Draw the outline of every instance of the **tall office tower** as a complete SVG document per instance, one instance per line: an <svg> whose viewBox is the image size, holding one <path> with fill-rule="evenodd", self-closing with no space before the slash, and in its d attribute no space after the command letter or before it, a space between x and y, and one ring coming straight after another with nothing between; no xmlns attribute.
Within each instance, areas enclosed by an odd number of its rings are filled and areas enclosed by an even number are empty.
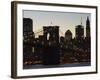
<svg viewBox="0 0 100 80"><path fill-rule="evenodd" d="M87 17L86 24L86 37L89 38L90 38L90 22L89 17Z"/></svg>
<svg viewBox="0 0 100 80"><path fill-rule="evenodd" d="M87 48L89 52L90 51L91 45L91 41L90 28L90 22L89 17L87 17L86 24L86 36L85 40L86 42L86 46L85 44L86 50Z"/></svg>
<svg viewBox="0 0 100 80"><path fill-rule="evenodd" d="M75 35L77 40L79 40L79 41L84 38L84 27L81 25L77 25L75 31L76 29L75 33L76 31L76 35Z"/></svg>
<svg viewBox="0 0 100 80"><path fill-rule="evenodd" d="M33 26L33 22L32 19L28 18L23 18L23 61L24 63L31 60L32 56L32 39L34 36L32 35L34 35L33 31L33 27L31 26Z"/></svg>

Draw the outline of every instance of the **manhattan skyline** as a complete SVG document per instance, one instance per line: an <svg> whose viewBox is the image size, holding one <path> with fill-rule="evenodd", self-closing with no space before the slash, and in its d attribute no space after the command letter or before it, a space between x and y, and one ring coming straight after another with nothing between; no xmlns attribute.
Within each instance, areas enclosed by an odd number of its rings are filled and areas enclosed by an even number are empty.
<svg viewBox="0 0 100 80"><path fill-rule="evenodd" d="M48 11L40 11L28 10L24 10L23 13L23 17L26 18L31 18L33 21L33 31L34 33L40 31L38 30L43 29L43 26L60 26L60 31L63 33L58 35L63 36L64 36L66 31L69 29L72 33L74 35L71 37L75 37L75 26L82 24L84 27L84 36L86 36L86 20L88 15L90 21L91 23L91 14L89 13L80 13L66 12L62 12ZM38 37L37 35L36 37Z"/></svg>

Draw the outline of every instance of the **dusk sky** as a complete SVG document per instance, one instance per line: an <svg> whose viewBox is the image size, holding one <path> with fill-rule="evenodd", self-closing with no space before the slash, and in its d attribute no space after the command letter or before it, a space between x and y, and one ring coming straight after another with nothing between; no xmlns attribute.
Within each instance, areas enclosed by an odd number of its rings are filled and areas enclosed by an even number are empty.
<svg viewBox="0 0 100 80"><path fill-rule="evenodd" d="M87 13L77 13L65 12L61 12L47 11L37 11L31 10L33 11L29 10L24 10L23 13L23 17L26 18L31 18L33 21L33 29L34 33L39 32L37 31L43 30L43 26L56 26L54 25L59 26L61 27L59 29L61 30L59 32L60 36L64 36L65 33L68 29L72 32L73 36L74 38L75 36L75 27L76 25L80 25L82 21L82 25L84 26L84 31L85 31L84 35L86 35L86 23L87 15L91 21L91 14ZM38 37L38 35L35 36Z"/></svg>

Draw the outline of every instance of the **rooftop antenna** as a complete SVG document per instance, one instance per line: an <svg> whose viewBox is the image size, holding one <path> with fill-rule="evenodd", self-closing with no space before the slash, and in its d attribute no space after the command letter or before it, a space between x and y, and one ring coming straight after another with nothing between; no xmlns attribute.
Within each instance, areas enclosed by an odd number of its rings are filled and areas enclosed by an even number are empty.
<svg viewBox="0 0 100 80"><path fill-rule="evenodd" d="M82 16L81 18L81 26L82 24Z"/></svg>
<svg viewBox="0 0 100 80"><path fill-rule="evenodd" d="M50 24L52 27L53 22L52 24L52 20Z"/></svg>
<svg viewBox="0 0 100 80"><path fill-rule="evenodd" d="M53 21L53 16L52 15L50 25L53 26L53 22L52 19Z"/></svg>
<svg viewBox="0 0 100 80"><path fill-rule="evenodd" d="M89 20L89 16L87 16L87 20Z"/></svg>

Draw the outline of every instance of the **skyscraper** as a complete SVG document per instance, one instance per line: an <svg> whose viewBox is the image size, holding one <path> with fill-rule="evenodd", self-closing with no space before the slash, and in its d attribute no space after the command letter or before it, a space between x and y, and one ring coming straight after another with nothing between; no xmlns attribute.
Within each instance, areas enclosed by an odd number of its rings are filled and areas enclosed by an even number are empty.
<svg viewBox="0 0 100 80"><path fill-rule="evenodd" d="M69 30L68 29L65 33L65 41L71 41L72 37L72 32Z"/></svg>
<svg viewBox="0 0 100 80"><path fill-rule="evenodd" d="M84 39L84 27L81 25L77 25L75 31L76 29L75 33L76 31L76 39L79 40Z"/></svg>
<svg viewBox="0 0 100 80"><path fill-rule="evenodd" d="M33 22L32 19L28 18L23 18L23 32L27 32L26 31L28 32L33 31L33 27L31 26L33 26Z"/></svg>
<svg viewBox="0 0 100 80"><path fill-rule="evenodd" d="M89 38L90 38L90 21L88 17L87 16L86 25L86 37Z"/></svg>
<svg viewBox="0 0 100 80"><path fill-rule="evenodd" d="M91 45L91 41L90 28L90 22L89 17L87 17L86 24L86 39L85 37L86 46L85 44L86 49L90 51Z"/></svg>
<svg viewBox="0 0 100 80"><path fill-rule="evenodd" d="M33 29L33 23L32 19L28 18L23 18L23 57L24 55L23 60L24 63L31 60L32 58L32 38L34 37L33 34L34 36Z"/></svg>
<svg viewBox="0 0 100 80"><path fill-rule="evenodd" d="M65 40L66 48L72 48L72 32L69 30L68 29L65 33Z"/></svg>
<svg viewBox="0 0 100 80"><path fill-rule="evenodd" d="M83 48L84 40L84 26L82 25L82 21L81 24L76 26L75 30L76 34L75 33L76 41L77 42L75 42L77 47L79 48Z"/></svg>

